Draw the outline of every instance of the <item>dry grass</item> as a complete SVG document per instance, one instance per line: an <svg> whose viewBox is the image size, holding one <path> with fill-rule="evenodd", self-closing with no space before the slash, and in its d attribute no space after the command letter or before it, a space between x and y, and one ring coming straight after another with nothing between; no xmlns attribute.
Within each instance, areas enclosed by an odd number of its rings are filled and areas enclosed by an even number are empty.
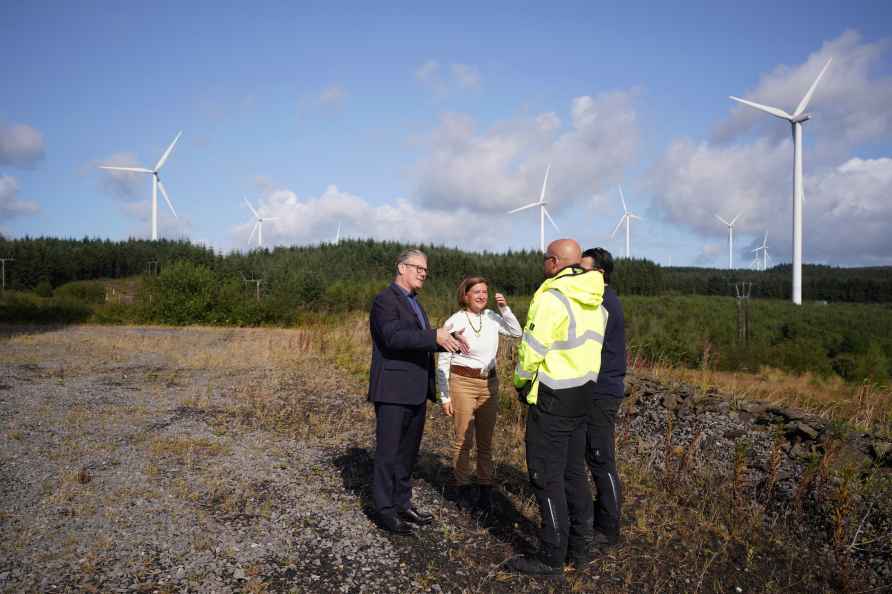
<svg viewBox="0 0 892 594"><path fill-rule="evenodd" d="M739 400L762 400L775 405L798 408L830 420L843 422L860 431L892 433L892 389L868 383L860 384L848 384L838 377L822 378L809 374L795 375L771 368L763 368L757 373L727 372L699 369L689 369L660 365L639 371L661 381L678 381L693 385L705 392L710 389L716 389Z"/></svg>

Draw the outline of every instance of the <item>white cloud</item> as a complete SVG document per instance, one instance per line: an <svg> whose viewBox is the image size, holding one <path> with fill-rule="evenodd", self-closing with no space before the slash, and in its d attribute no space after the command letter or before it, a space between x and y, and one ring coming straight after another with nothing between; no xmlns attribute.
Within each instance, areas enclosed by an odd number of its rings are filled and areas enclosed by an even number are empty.
<svg viewBox="0 0 892 594"><path fill-rule="evenodd" d="M33 215L39 212L40 208L37 202L18 198L18 185L17 180L13 177L4 175L0 175L0 221L6 220L21 216L28 216Z"/></svg>
<svg viewBox="0 0 892 594"><path fill-rule="evenodd" d="M695 259L695 265L699 266L718 267L723 267L726 263L727 246L719 243L709 243L704 245L701 251Z"/></svg>
<svg viewBox="0 0 892 594"><path fill-rule="evenodd" d="M804 232L804 261L837 264L892 263L892 200L892 158L862 159L853 157L859 147L892 134L892 79L873 77L872 72L889 49L889 42L862 43L859 34L850 31L827 43L798 67L777 66L745 97L792 112L830 56L835 59L817 89L809 109L816 117L806 125ZM716 212L727 218L744 211L735 228L735 262L745 265L753 258L749 250L757 246L767 231L769 252L777 262L791 260L793 144L788 126L761 112L742 106L732 108L730 117L720 123L712 142L676 139L648 173L646 184L654 197L654 208L666 221L687 227L702 236L727 238L727 228L713 218ZM756 133L755 141L748 138L750 133Z"/></svg>
<svg viewBox="0 0 892 594"><path fill-rule="evenodd" d="M100 189L118 199L129 201L136 199L145 198L150 190L150 178L147 174L122 171L100 169ZM111 155L94 163L93 166L140 167L146 167L137 161L135 154L128 152L119 152Z"/></svg>
<svg viewBox="0 0 892 594"><path fill-rule="evenodd" d="M317 100L318 104L322 106L333 106L337 107L342 105L346 98L346 91L339 85L330 85L321 91Z"/></svg>
<svg viewBox="0 0 892 594"><path fill-rule="evenodd" d="M5 124L0 121L0 165L9 165L23 167L30 167L43 158L45 153L45 145L41 132L28 125L15 123Z"/></svg>
<svg viewBox="0 0 892 594"><path fill-rule="evenodd" d="M369 236L379 240L396 240L407 243L426 243L433 242L462 246L468 249L492 248L498 240L491 231L492 222L464 211L447 211L422 208L400 198L390 205L373 205L361 197L342 191L332 184L318 197L299 198L294 192L286 188L271 189L254 204L261 217L274 217L278 220L263 223L264 246L313 243L333 240L339 223L342 237L364 238ZM254 225L254 220L246 206L244 222L230 229L236 244L248 248L248 238Z"/></svg>
<svg viewBox="0 0 892 594"><path fill-rule="evenodd" d="M481 80L479 72L475 67L463 64L452 64L451 67L453 78L461 88L478 88Z"/></svg>
<svg viewBox="0 0 892 594"><path fill-rule="evenodd" d="M825 43L803 63L795 66L780 65L761 77L754 89L729 93L782 109L792 113L829 59L833 61L818 86L807 110L815 119L805 124L805 135L810 143L820 147L816 156L838 161L860 144L888 137L892 131L892 77L877 74L889 61L890 40L864 43L857 31L847 31L837 38ZM720 142L735 140L752 131L760 135L767 134L776 141L790 136L789 124L749 107L733 103L729 99L730 116L716 126L714 140Z"/></svg>
<svg viewBox="0 0 892 594"><path fill-rule="evenodd" d="M560 118L553 112L503 122L479 133L472 118L464 114L447 113L442 116L440 125L428 138L428 154L415 166L416 187L415 196L424 207L443 209L461 208L494 213L502 212L538 199L546 166L552 164L547 200L552 214L562 207L590 197L604 188L621 180L624 168L632 162L638 146L639 130L634 105L635 91L617 91L575 98L570 107L570 125L564 128Z"/></svg>
<svg viewBox="0 0 892 594"><path fill-rule="evenodd" d="M425 62L416 69L414 74L417 81L423 85L437 97L441 97L452 91L464 91L477 89L480 87L482 78L478 68L472 65L459 63L451 63L447 72L438 61L432 59Z"/></svg>

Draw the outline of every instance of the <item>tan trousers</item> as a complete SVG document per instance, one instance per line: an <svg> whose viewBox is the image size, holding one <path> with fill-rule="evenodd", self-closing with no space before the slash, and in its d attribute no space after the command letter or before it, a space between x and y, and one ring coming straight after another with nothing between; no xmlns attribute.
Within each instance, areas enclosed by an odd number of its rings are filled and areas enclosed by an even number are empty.
<svg viewBox="0 0 892 594"><path fill-rule="evenodd" d="M460 486L469 484L471 480L470 453L476 440L476 466L478 483L482 485L493 485L492 439L499 406L498 393L498 380L495 374L486 379L472 378L451 374L449 379L450 395L454 411L454 438L452 446L454 475L455 484Z"/></svg>

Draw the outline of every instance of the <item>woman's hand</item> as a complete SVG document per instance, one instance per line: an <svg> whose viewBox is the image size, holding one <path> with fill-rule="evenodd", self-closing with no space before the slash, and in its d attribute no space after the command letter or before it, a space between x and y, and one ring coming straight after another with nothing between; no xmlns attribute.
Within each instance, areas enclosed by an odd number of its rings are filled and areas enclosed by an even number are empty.
<svg viewBox="0 0 892 594"><path fill-rule="evenodd" d="M442 409L444 414L450 417L454 416L454 410L451 399L442 404Z"/></svg>
<svg viewBox="0 0 892 594"><path fill-rule="evenodd" d="M508 307L508 303L503 294L499 293L495 293L494 298L497 305L500 309Z"/></svg>

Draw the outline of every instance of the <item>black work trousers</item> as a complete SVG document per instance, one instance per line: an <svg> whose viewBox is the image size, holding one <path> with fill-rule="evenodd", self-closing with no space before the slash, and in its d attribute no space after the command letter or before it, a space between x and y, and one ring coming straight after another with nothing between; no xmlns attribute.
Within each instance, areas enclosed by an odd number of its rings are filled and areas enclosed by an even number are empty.
<svg viewBox="0 0 892 594"><path fill-rule="evenodd" d="M374 462L374 476L373 493L376 512L383 516L395 514L410 507L412 494L411 475L418 453L425 423L426 402L419 405L407 405L387 403L375 403L376 419L376 452Z"/></svg>
<svg viewBox="0 0 892 594"><path fill-rule="evenodd" d="M542 527L541 536L543 552L551 564L563 563L569 546L577 546L591 539L593 530L592 517L592 497L585 466L585 444L587 417L562 417L542 412L538 406L532 405L528 411L526 433L526 449L527 463L531 484L542 514Z"/></svg>
<svg viewBox="0 0 892 594"><path fill-rule="evenodd" d="M621 399L605 396L593 398L587 421L586 442L586 458L597 493L597 499L594 505L594 528L613 539L618 535L620 525L622 498L622 488L616 468L615 451L615 422Z"/></svg>

